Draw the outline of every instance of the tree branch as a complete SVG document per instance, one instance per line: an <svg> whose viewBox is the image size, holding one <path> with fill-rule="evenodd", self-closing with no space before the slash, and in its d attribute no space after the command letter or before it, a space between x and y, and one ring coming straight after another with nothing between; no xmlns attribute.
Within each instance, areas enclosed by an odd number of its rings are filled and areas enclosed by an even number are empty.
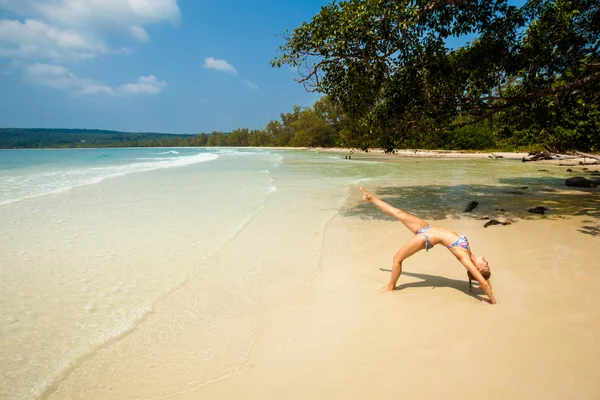
<svg viewBox="0 0 600 400"><path fill-rule="evenodd" d="M342 55L327 59L328 57L322 54L312 52L308 52L303 56L323 57L324 59L309 68L310 72L297 81L304 84L318 73L318 69L325 65L337 62L343 59L358 59L363 60L368 59L373 61L378 60L385 60L398 51L399 51L404 40L414 38L408 33L406 29L400 29L401 40L398 40L399 45L393 47L383 54L367 57L363 54L360 56L350 54ZM436 10L449 5L458 5L464 3L465 0L434 0L417 14L422 16ZM376 21L379 22L383 22L388 18L384 17ZM384 40L384 37L376 37L377 40Z"/></svg>

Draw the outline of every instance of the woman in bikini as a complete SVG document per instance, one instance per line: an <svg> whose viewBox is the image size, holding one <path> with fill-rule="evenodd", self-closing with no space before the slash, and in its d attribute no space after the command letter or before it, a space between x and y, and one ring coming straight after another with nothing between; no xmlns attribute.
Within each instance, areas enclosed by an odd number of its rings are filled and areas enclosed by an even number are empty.
<svg viewBox="0 0 600 400"><path fill-rule="evenodd" d="M481 257L476 257L471 251L467 238L451 230L439 227L431 226L419 218L398 209L375 197L358 185L363 194L363 200L376 206L385 213L398 219L415 235L396 252L394 256L391 277L388 284L380 288L381 292L393 291L402 271L402 261L423 249L427 251L435 245L440 244L448 248L457 259L464 265L468 272L470 287L472 278L478 281L482 289L488 295L490 303L496 304L489 279L491 275L488 261Z"/></svg>

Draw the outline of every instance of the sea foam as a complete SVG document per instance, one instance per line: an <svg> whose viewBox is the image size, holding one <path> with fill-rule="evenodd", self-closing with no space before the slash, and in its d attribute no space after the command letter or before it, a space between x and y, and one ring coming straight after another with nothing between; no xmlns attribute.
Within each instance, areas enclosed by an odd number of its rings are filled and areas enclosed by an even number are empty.
<svg viewBox="0 0 600 400"><path fill-rule="evenodd" d="M186 166L215 160L220 156L212 153L201 153L195 155L144 160L136 160L136 162L118 165L81 167L77 168L35 173L27 175L0 177L0 206L9 204L31 198L64 192L76 187L95 184L99 183L107 179L126 175L134 173L151 171L161 169Z"/></svg>

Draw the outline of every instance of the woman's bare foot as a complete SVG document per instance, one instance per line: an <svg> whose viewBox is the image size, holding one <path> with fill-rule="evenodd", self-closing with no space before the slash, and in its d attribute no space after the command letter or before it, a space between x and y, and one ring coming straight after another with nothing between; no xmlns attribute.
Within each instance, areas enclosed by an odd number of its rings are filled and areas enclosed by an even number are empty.
<svg viewBox="0 0 600 400"><path fill-rule="evenodd" d="M363 195L363 199L366 203L367 202L371 201L372 197L371 194L366 191L362 186L358 185L358 188L362 191Z"/></svg>
<svg viewBox="0 0 600 400"><path fill-rule="evenodd" d="M395 289L393 286L391 288L389 284L388 284L379 288L379 291L383 293L387 292L392 291Z"/></svg>

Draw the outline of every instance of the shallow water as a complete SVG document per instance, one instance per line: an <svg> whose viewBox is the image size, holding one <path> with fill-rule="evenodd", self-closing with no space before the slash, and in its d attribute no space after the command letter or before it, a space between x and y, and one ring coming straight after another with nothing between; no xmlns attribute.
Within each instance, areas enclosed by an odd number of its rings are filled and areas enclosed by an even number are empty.
<svg viewBox="0 0 600 400"><path fill-rule="evenodd" d="M598 195L592 189L564 191L565 168L486 159L403 159L392 162L343 158L333 153L311 152L179 148L175 149L120 149L0 151L0 380L0 398L31 399L47 395L89 356L130 334L152 312L179 296L193 303L194 315L180 316L173 300L171 329L192 323L206 343L204 375L198 385L243 370L244 352L261 332L263 311L295 285L310 285L318 274L325 225L337 214L350 218L381 218L358 203L344 207L347 197L357 183L373 189L387 201L427 219L458 218L555 218L581 214L598 217ZM527 213L526 208L545 204L550 210L546 217ZM461 212L471 199L481 204L471 215ZM148 332L149 343L160 339L160 329Z"/></svg>

